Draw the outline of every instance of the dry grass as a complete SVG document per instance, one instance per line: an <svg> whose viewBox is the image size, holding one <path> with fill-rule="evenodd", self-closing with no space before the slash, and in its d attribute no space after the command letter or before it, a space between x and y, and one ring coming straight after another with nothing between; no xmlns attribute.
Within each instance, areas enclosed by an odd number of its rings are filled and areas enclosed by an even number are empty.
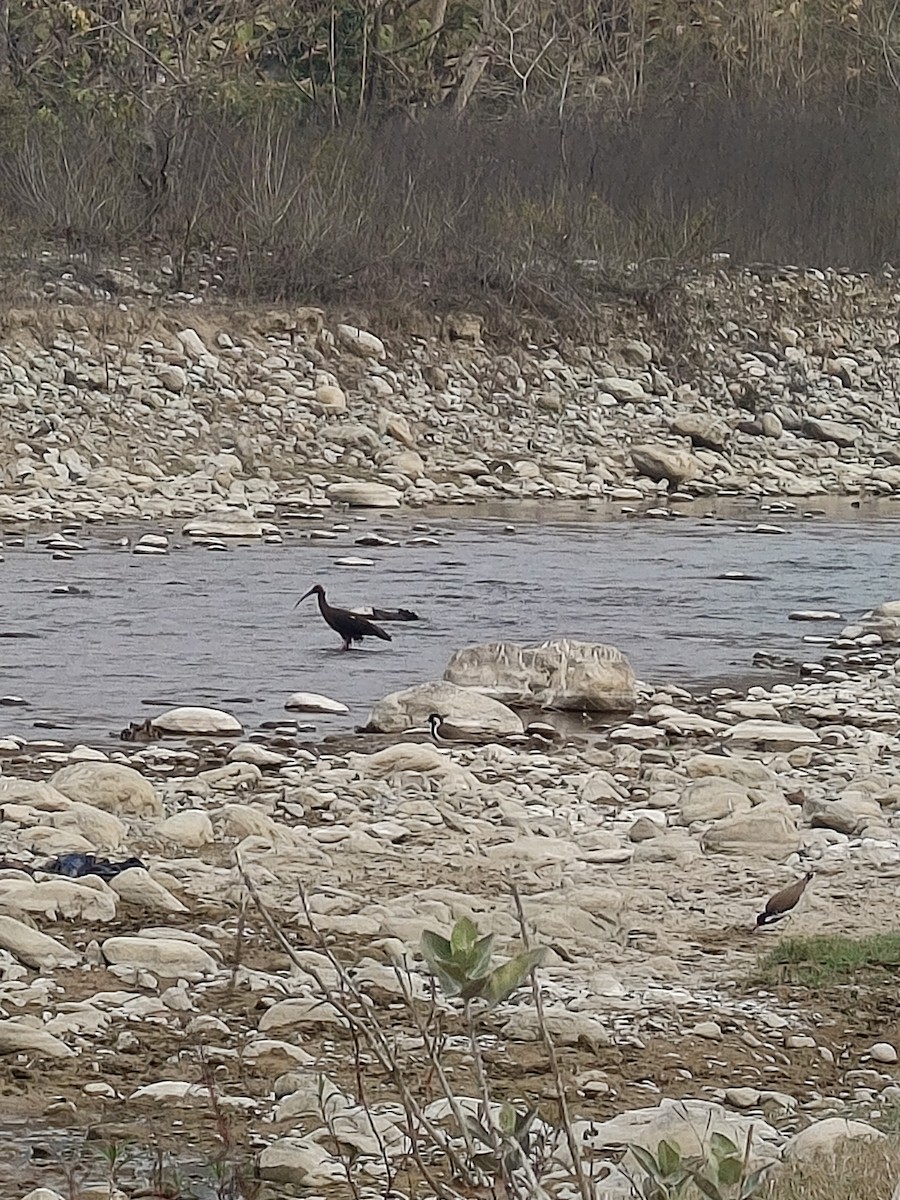
<svg viewBox="0 0 900 1200"><path fill-rule="evenodd" d="M765 1200L892 1200L894 1189L900 1179L900 1140L892 1139L884 1142L871 1143L858 1141L846 1142L833 1158L787 1167L775 1180Z"/></svg>

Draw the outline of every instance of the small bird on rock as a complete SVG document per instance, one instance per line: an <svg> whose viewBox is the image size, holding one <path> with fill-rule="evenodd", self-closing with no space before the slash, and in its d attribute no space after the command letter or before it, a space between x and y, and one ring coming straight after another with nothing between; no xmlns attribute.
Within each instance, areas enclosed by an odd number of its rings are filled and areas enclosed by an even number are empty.
<svg viewBox="0 0 900 1200"><path fill-rule="evenodd" d="M803 877L775 894L767 902L763 912L757 916L755 930L783 919L794 909L813 877L813 871L807 871Z"/></svg>

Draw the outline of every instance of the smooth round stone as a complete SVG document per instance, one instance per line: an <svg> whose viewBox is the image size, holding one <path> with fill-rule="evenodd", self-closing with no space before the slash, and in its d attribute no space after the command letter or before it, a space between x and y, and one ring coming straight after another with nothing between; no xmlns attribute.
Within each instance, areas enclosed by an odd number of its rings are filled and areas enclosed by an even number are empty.
<svg viewBox="0 0 900 1200"><path fill-rule="evenodd" d="M172 709L152 719L152 724L164 732L179 734L207 735L212 734L239 734L243 731L240 723L233 715L217 709L193 706L180 706Z"/></svg>
<svg viewBox="0 0 900 1200"><path fill-rule="evenodd" d="M717 1022L711 1021L705 1021L699 1023L692 1028L688 1032L696 1036L709 1040L720 1041L722 1038L722 1031L721 1027Z"/></svg>
<svg viewBox="0 0 900 1200"><path fill-rule="evenodd" d="M726 1103L735 1108L746 1109L757 1106L760 1102L761 1094L757 1089L748 1086L727 1088L724 1097Z"/></svg>
<svg viewBox="0 0 900 1200"><path fill-rule="evenodd" d="M375 565L374 560L355 556L348 556L336 560L334 565L342 567L370 567Z"/></svg>
<svg viewBox="0 0 900 1200"><path fill-rule="evenodd" d="M287 756L260 745L252 743L242 743L232 749L228 756L228 762L247 762L260 767L275 766L282 766L289 761Z"/></svg>
<svg viewBox="0 0 900 1200"><path fill-rule="evenodd" d="M872 1059L877 1062L885 1064L895 1064L898 1060L898 1053L894 1046L886 1042L878 1042L873 1045L869 1052Z"/></svg>
<svg viewBox="0 0 900 1200"><path fill-rule="evenodd" d="M790 1050L801 1049L811 1049L816 1047L816 1042L814 1038L808 1035L803 1035L798 1034L794 1035L788 1035L785 1039L785 1048Z"/></svg>

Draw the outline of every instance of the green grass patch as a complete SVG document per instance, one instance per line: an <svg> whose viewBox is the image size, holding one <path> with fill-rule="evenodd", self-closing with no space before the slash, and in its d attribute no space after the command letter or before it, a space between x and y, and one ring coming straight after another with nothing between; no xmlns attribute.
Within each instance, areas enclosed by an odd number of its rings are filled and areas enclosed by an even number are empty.
<svg viewBox="0 0 900 1200"><path fill-rule="evenodd" d="M860 976L873 979L885 977L900 968L900 932L889 932L860 938L853 938L839 935L784 939L761 957L759 964L759 980L766 983L796 983L812 985L858 981Z"/></svg>

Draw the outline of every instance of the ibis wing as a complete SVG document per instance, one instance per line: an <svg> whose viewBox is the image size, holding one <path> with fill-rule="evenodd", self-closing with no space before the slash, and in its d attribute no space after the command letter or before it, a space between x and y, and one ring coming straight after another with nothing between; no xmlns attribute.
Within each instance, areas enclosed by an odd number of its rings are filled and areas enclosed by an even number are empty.
<svg viewBox="0 0 900 1200"><path fill-rule="evenodd" d="M355 641L366 636L376 637L382 640L392 641L391 635L366 618L350 615L346 625L351 636Z"/></svg>

